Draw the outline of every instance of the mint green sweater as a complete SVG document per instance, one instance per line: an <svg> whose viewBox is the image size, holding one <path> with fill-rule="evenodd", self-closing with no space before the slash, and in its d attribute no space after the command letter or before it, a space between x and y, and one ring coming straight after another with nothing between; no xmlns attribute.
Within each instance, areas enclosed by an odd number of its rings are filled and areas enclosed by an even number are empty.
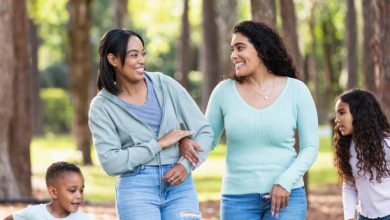
<svg viewBox="0 0 390 220"><path fill-rule="evenodd" d="M206 113L207 118L212 126L215 136L213 144L213 148L217 145L224 129L227 137L227 151L225 169L222 186L222 194L269 193L274 184L279 184L289 192L293 189L304 185L302 177L317 158L318 148L318 120L315 105L309 90L303 82L289 77L286 84L278 98L268 107L258 110L247 104L239 94L234 80L226 80L218 84L211 95ZM294 147L295 140L294 134L298 129L300 150L297 156Z"/></svg>

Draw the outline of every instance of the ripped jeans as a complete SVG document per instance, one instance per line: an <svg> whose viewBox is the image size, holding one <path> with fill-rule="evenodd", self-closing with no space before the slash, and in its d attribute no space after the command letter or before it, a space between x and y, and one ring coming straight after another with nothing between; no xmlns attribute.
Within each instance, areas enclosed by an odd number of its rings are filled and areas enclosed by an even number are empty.
<svg viewBox="0 0 390 220"><path fill-rule="evenodd" d="M116 190L116 206L118 215L120 220L198 220L202 218L199 210L199 205L191 174L188 175L183 183L171 186L165 181L161 180L167 171L175 165L170 163L169 165L151 166L142 165L129 172L123 174L117 179Z"/></svg>

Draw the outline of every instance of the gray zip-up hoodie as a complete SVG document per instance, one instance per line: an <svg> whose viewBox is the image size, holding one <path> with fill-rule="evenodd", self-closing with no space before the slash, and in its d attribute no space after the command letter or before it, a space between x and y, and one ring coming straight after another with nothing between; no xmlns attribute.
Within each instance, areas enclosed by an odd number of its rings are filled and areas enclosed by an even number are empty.
<svg viewBox="0 0 390 220"><path fill-rule="evenodd" d="M157 140L172 129L180 129L180 123L184 123L187 129L195 132L192 137L205 151L198 153L204 162L211 149L213 138L213 132L211 127L198 107L191 97L187 92L180 84L170 77L160 73L154 72L144 72L150 78L153 84L156 95L162 110L162 118L158 137L156 137L150 126L143 122L124 106L123 102L116 96L103 89L94 98L91 103L89 113L89 126L92 133L93 143L99 158L101 164L106 173L110 176L119 175L131 170L140 165L160 165L177 163L180 158L178 143L172 146L162 150ZM181 160L188 173L195 168L186 160Z"/></svg>

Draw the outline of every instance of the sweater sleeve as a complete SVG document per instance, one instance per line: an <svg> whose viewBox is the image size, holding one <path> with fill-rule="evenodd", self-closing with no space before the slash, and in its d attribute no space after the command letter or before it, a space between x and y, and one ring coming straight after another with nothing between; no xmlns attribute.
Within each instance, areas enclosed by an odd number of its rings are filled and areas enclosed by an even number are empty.
<svg viewBox="0 0 390 220"><path fill-rule="evenodd" d="M206 113L206 117L209 122L210 123L214 133L214 138L212 146L213 150L218 144L224 130L224 120L221 106L220 97L220 92L222 88L221 83L216 86L211 95L208 103Z"/></svg>
<svg viewBox="0 0 390 220"><path fill-rule="evenodd" d="M95 102L93 101L90 108L89 115L89 126L92 134L94 147L95 147L100 163L107 174L111 176L119 175L125 172L132 170L137 166L145 163L154 158L157 153L162 149L155 139L141 143L137 143L130 147L122 148L120 139L114 123L107 112L103 109L104 103Z"/></svg>
<svg viewBox="0 0 390 220"><path fill-rule="evenodd" d="M354 219L355 215L355 208L357 204L357 190L355 186L349 183L343 182L342 187L342 200L343 204L344 218L345 220L350 219Z"/></svg>
<svg viewBox="0 0 390 220"><path fill-rule="evenodd" d="M318 121L316 109L315 104L313 100L310 92L308 88L300 81L298 85L298 92L296 105L297 113L297 125L299 140L299 152L297 157L287 170L281 174L275 183L282 185L281 186L289 192L291 191L293 184L297 182L307 171L317 158L318 152L319 139L318 134Z"/></svg>
<svg viewBox="0 0 390 220"><path fill-rule="evenodd" d="M210 125L201 111L198 106L186 90L178 82L171 78L167 77L167 81L172 85L171 89L171 96L174 97L177 109L177 113L180 121L184 123L187 130L196 132L192 135L192 139L200 145L205 151L198 152L198 154L202 160L202 162L206 160L208 155L211 150L212 141L214 137L212 129ZM188 173L189 173L196 168L192 166L188 160L184 159L179 162L185 167Z"/></svg>

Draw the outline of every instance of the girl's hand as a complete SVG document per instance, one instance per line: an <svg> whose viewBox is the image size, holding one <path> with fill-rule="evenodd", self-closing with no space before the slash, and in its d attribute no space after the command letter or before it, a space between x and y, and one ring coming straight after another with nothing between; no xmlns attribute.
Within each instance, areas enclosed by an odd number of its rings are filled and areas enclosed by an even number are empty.
<svg viewBox="0 0 390 220"><path fill-rule="evenodd" d="M271 211L272 215L276 217L276 219L278 215L280 210L288 206L289 196L290 193L283 188L283 187L278 184L275 184L272 189L270 196L272 200Z"/></svg>
<svg viewBox="0 0 390 220"><path fill-rule="evenodd" d="M184 182L185 179L187 175L187 172L185 168L182 164L179 163L177 164L166 172L166 173L162 178L162 180L166 181L171 185L176 185L181 183Z"/></svg>
<svg viewBox="0 0 390 220"><path fill-rule="evenodd" d="M185 137L179 141L179 148L181 156L186 159L195 167L199 165L201 161L201 159L197 153L197 151L200 152L204 151L203 150L196 142L190 139Z"/></svg>
<svg viewBox="0 0 390 220"><path fill-rule="evenodd" d="M172 129L157 141L158 143L161 147L163 149L167 148L178 142L181 139L187 136L189 136L193 134L195 132L190 131L178 130Z"/></svg>

